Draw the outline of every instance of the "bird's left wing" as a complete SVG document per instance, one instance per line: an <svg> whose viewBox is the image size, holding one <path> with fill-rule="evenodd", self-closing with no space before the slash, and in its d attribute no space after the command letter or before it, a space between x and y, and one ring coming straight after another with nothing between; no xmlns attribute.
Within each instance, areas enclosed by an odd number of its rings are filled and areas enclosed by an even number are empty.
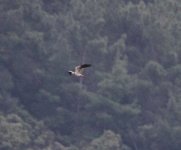
<svg viewBox="0 0 181 150"><path fill-rule="evenodd" d="M75 72L79 73L83 73L84 68L90 67L92 65L90 64L83 64L75 67Z"/></svg>
<svg viewBox="0 0 181 150"><path fill-rule="evenodd" d="M81 73L81 65L75 67L75 72L77 73Z"/></svg>
<svg viewBox="0 0 181 150"><path fill-rule="evenodd" d="M79 66L81 67L79 68L84 68L89 67L92 65L90 64L83 64Z"/></svg>

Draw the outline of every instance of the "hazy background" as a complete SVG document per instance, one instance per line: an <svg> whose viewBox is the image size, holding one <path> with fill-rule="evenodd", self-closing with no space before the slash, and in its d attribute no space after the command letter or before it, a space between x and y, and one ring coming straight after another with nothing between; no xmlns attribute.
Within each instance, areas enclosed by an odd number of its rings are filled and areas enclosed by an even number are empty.
<svg viewBox="0 0 181 150"><path fill-rule="evenodd" d="M181 146L181 0L175 0L0 0L0 150L180 150ZM89 63L94 65L86 70L85 77L81 83L77 78L68 75L67 70L73 69L76 64Z"/></svg>

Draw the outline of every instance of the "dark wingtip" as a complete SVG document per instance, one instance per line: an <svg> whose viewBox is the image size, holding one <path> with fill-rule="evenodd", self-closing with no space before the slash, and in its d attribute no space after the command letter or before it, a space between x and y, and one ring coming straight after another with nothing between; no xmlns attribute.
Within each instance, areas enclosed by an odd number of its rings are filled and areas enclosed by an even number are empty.
<svg viewBox="0 0 181 150"><path fill-rule="evenodd" d="M93 66L90 64L84 64L80 66L83 68Z"/></svg>

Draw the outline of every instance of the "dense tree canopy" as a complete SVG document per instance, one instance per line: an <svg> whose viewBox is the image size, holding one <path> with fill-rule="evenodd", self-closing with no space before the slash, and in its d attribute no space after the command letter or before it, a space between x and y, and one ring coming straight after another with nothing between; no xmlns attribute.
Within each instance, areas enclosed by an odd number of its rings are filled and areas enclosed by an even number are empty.
<svg viewBox="0 0 181 150"><path fill-rule="evenodd" d="M181 144L181 40L181 16L180 12L181 6L180 0L81 0L0 0L0 124L0 150L7 150L83 150L172 150L180 150ZM80 79L68 75L67 70L72 69L76 64L91 63L92 67L86 70L84 79Z"/></svg>

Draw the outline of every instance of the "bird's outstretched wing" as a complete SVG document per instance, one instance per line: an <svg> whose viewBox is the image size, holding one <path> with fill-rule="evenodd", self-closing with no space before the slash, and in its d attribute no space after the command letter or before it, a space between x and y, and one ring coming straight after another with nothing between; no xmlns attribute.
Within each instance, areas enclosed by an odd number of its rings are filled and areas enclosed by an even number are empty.
<svg viewBox="0 0 181 150"><path fill-rule="evenodd" d="M75 72L79 73L83 73L83 69L91 66L91 64L83 64L75 67Z"/></svg>
<svg viewBox="0 0 181 150"><path fill-rule="evenodd" d="M79 68L84 68L89 67L92 65L90 64L83 64L79 66L81 67Z"/></svg>

